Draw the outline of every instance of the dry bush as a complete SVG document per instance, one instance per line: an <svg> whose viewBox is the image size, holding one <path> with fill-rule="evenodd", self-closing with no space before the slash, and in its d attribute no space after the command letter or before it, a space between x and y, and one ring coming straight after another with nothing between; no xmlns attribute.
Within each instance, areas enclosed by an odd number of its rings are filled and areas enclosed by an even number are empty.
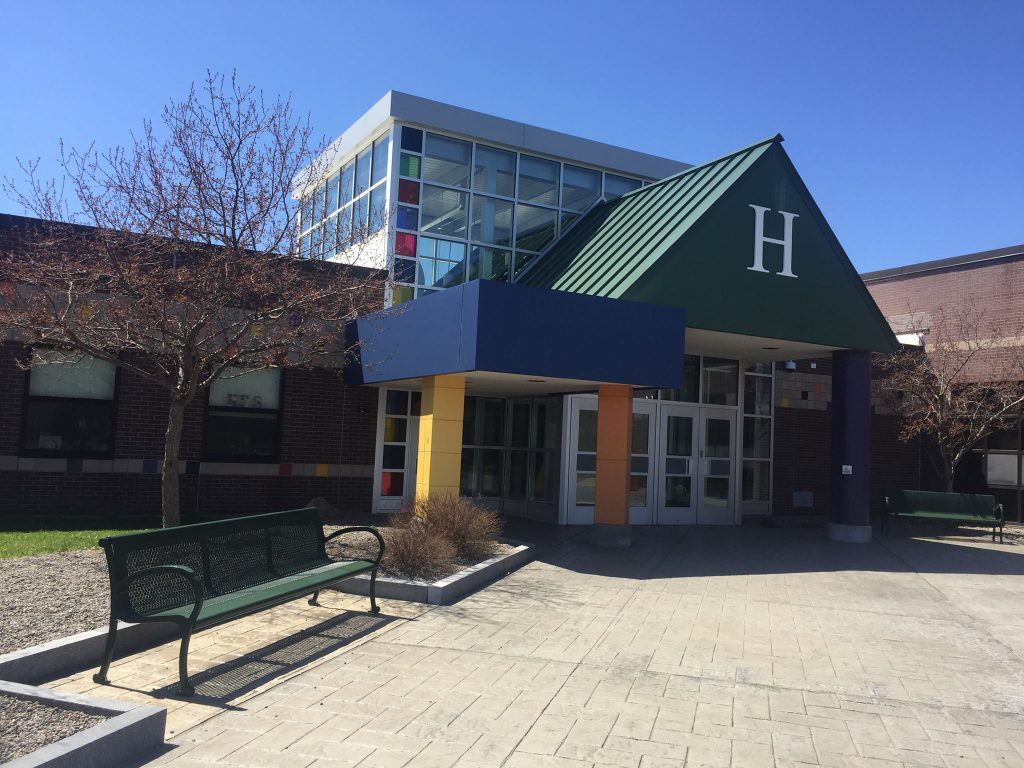
<svg viewBox="0 0 1024 768"><path fill-rule="evenodd" d="M496 513L476 504L470 499L448 495L444 495L417 502L416 515L422 522L424 529L452 543L459 557L469 560L475 560L487 557L495 553L502 530L502 522Z"/></svg>
<svg viewBox="0 0 1024 768"><path fill-rule="evenodd" d="M394 517L389 527L383 531L386 546L383 563L387 570L408 578L436 579L449 575L454 571L457 551L453 543L433 531L427 530L423 522L410 512L406 511Z"/></svg>

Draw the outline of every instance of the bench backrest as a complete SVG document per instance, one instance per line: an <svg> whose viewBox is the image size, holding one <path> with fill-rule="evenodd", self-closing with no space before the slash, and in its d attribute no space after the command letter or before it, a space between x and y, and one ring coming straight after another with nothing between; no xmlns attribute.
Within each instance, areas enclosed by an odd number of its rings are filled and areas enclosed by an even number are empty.
<svg viewBox="0 0 1024 768"><path fill-rule="evenodd" d="M993 495L899 490L888 493L888 508L893 513L904 513L916 510L923 510L931 512L952 513L989 517L993 516L996 503Z"/></svg>
<svg viewBox="0 0 1024 768"><path fill-rule="evenodd" d="M159 565L183 565L193 569L203 582L204 599L268 582L327 562L324 544L323 525L317 508L305 508L142 532L105 538L100 541L106 555L114 601L125 600L120 606L143 615L189 605L193 602L192 589L182 578L164 574L141 578L132 582L127 595L119 595L118 585L131 574Z"/></svg>

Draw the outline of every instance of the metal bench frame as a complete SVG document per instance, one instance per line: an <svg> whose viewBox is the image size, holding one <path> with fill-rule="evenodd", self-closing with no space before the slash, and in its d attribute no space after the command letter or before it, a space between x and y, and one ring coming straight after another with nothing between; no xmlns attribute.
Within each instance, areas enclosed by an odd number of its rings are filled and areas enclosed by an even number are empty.
<svg viewBox="0 0 1024 768"><path fill-rule="evenodd" d="M370 572L370 613L377 614L380 610L375 598L375 583L385 547L383 538L375 528L364 526L345 527L325 537L321 518L314 507L104 538L99 541L106 555L111 591L110 621L101 667L92 679L99 684L110 684L107 675L114 653L118 622L172 622L180 628L182 638L179 654L179 693L185 697L195 693L188 676L187 657L191 634L197 629L213 626L309 595L309 605L316 605L320 590L339 581ZM326 544L337 537L360 531L375 535L379 549L374 561L353 561L343 574L328 574L314 586L310 585L283 592L279 589L288 578L310 573L316 568L336 563L327 556ZM200 616L204 605L210 599L235 594L245 590L254 598L205 622ZM232 536L239 541L239 551L231 553ZM134 567L145 561L154 561L146 567ZM261 600L259 593L261 586L268 595ZM232 558L229 563L218 562L218 558ZM283 552L275 563L275 549ZM241 585L231 589L231 580Z"/></svg>

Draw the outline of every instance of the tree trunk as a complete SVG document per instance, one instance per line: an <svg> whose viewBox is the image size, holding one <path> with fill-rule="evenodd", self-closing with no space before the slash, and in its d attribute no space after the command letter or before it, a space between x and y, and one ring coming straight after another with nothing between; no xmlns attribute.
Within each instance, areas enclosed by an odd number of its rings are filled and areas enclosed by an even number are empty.
<svg viewBox="0 0 1024 768"><path fill-rule="evenodd" d="M944 462L944 474L945 488L946 492L953 492L955 469L955 465L951 459L946 459Z"/></svg>
<svg viewBox="0 0 1024 768"><path fill-rule="evenodd" d="M187 402L172 395L170 403L167 429L165 437L165 446L162 479L162 522L164 528L181 525L179 475L179 458L183 419Z"/></svg>

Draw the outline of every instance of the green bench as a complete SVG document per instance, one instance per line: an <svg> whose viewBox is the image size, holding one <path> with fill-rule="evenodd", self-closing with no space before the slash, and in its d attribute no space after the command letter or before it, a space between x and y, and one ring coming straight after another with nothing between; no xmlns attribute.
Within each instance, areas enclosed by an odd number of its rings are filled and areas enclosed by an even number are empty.
<svg viewBox="0 0 1024 768"><path fill-rule="evenodd" d="M886 497L886 513L883 519L883 532L889 517L929 519L943 520L992 528L993 543L998 530L999 542L1002 543L1003 521L1003 504L997 504L993 495L900 490L892 492Z"/></svg>
<svg viewBox="0 0 1024 768"><path fill-rule="evenodd" d="M174 622L182 634L179 656L179 694L188 696L195 692L188 679L187 654L192 631L246 615L311 594L310 604L315 605L321 589L347 578L369 571L371 613L380 612L375 600L375 583L385 544L379 532L369 527L345 527L325 537L318 509L306 508L104 538L99 542L106 554L111 590L111 611L109 629L101 668L93 679L100 684L108 684L107 672L113 657L118 619L128 622ZM374 534L380 547L375 560L331 561L326 552L327 541L358 530Z"/></svg>

